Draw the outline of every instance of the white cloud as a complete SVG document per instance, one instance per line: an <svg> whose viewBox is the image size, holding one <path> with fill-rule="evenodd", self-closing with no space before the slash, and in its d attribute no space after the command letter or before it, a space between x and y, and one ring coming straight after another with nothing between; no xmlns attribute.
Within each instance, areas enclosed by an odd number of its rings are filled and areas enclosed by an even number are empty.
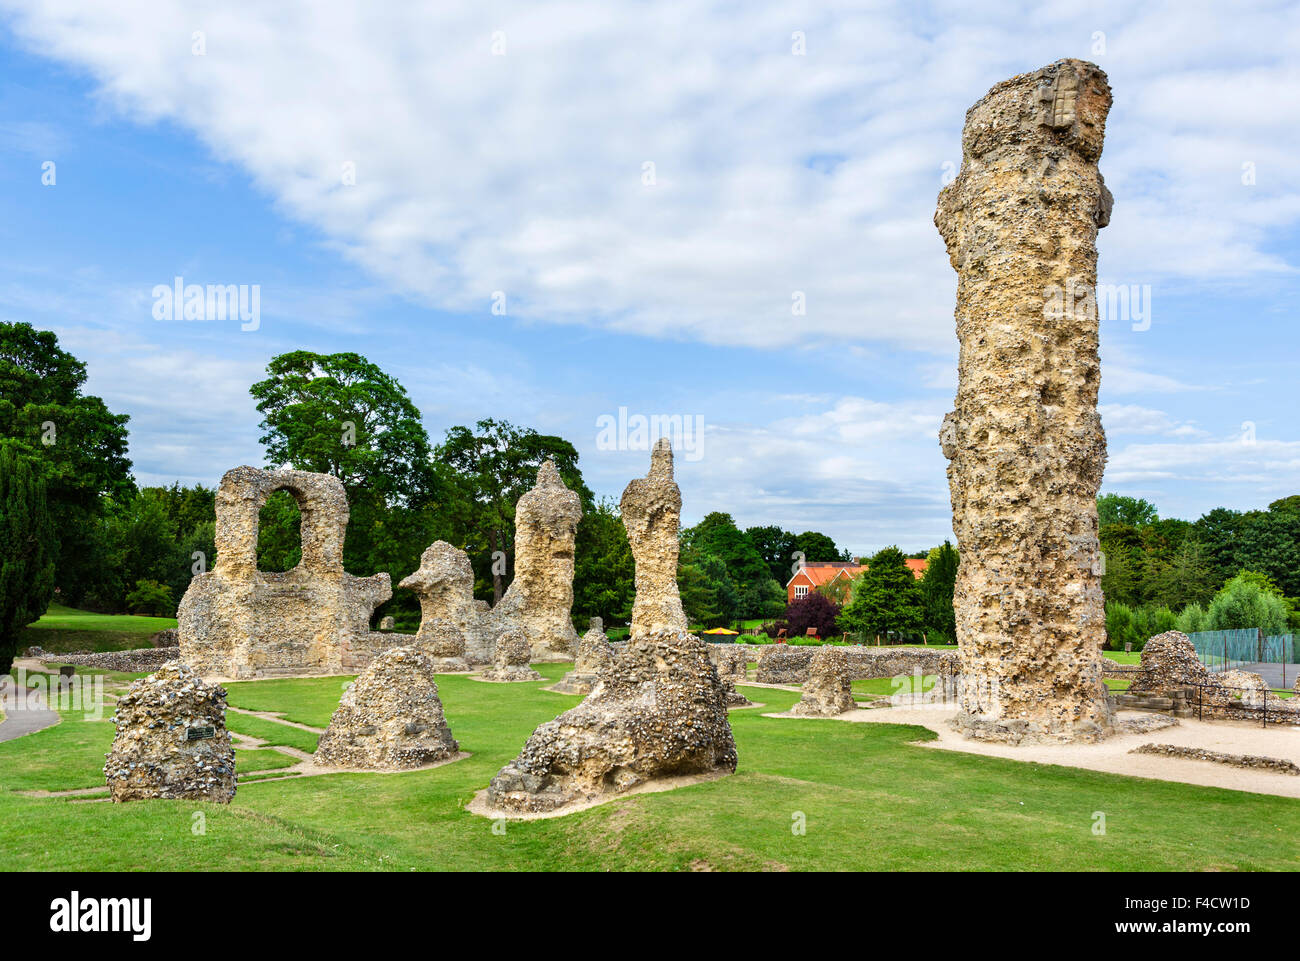
<svg viewBox="0 0 1300 961"><path fill-rule="evenodd" d="M1098 407L1107 436L1127 434L1153 434L1187 438L1208 436L1207 432L1195 426L1194 422L1177 422L1163 411L1130 404L1103 404Z"/></svg>
<svg viewBox="0 0 1300 961"><path fill-rule="evenodd" d="M1125 282L1209 282L1289 271L1268 243L1300 218L1300 195L1288 171L1300 147L1300 133L1281 107L1298 76L1282 53L1297 46L1298 9L1263 4L1251 11L1170 4L1135 12L1120 4L1010 8L1000 24L957 3L934 8L935 31L920 30L907 6L669 3L654 7L552 3L389 5L354 2L266 4L245 0L196 5L176 0L0 0L31 47L92 72L107 102L143 121L172 120L195 132L218 157L246 169L288 214L314 227L385 283L444 309L485 314L493 291L505 291L514 316L722 344L780 347L821 337L837 342L878 340L926 350L951 348L954 279L931 220L943 162L957 160L961 117L994 81L1065 55L1088 56L1093 30L1106 27L1108 52L1098 56L1117 93L1102 167L1117 196L1115 220L1101 240L1104 270L1120 264ZM792 31L806 33L808 56L791 56ZM807 295L807 317L790 314L794 290ZM1240 184L1241 163L1257 164L1257 185ZM355 163L356 186L341 183L342 164ZM205 56L191 53L193 31L204 32ZM492 55L493 32L504 34L505 56ZM655 163L655 185L641 183L644 163ZM1176 389L1146 376L1142 389Z"/></svg>

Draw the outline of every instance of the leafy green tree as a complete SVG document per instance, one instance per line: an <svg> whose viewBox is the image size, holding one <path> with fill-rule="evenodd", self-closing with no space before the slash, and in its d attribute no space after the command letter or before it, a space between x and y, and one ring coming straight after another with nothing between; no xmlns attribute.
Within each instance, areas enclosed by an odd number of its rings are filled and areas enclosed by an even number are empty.
<svg viewBox="0 0 1300 961"><path fill-rule="evenodd" d="M573 611L579 627L585 631L585 621L593 616L600 616L607 626L629 622L635 593L635 566L624 524L615 504L608 499L600 499L583 517L575 550L574 599Z"/></svg>
<svg viewBox="0 0 1300 961"><path fill-rule="evenodd" d="M955 643L956 637L954 598L959 559L958 551L946 539L943 544L931 550L928 555L926 571L920 583L925 613L925 629L940 643Z"/></svg>
<svg viewBox="0 0 1300 961"><path fill-rule="evenodd" d="M286 572L297 566L301 560L301 513L296 501L288 491L274 491L260 510L257 551L258 569L270 572Z"/></svg>
<svg viewBox="0 0 1300 961"><path fill-rule="evenodd" d="M1207 614L1201 603L1193 602L1184 607L1177 617L1176 629L1187 634L1197 633L1207 630Z"/></svg>
<svg viewBox="0 0 1300 961"><path fill-rule="evenodd" d="M437 538L460 544L467 512L448 468L432 461L430 445L418 411L400 382L357 353L319 354L301 350L273 357L267 368L268 377L249 388L263 416L262 429L268 465L328 473L340 478L346 490L350 514L343 556L345 570L361 576L386 571L395 584L417 567L422 550ZM277 495L264 511L258 558L267 570L282 570L294 566L300 558L298 511L287 495ZM410 614L419 606L409 591L397 589L393 600L376 613Z"/></svg>
<svg viewBox="0 0 1300 961"><path fill-rule="evenodd" d="M1214 593L1215 577L1206 549L1194 532L1185 537L1169 561L1159 565L1154 582L1154 593L1169 606L1181 609L1190 604L1208 602Z"/></svg>
<svg viewBox="0 0 1300 961"><path fill-rule="evenodd" d="M112 414L100 398L81 393L87 377L85 365L60 347L55 333L35 330L29 323L0 323L0 438L6 438L31 459L45 486L47 508L56 532L56 583L65 599L75 604L98 583L105 571L103 557L96 543L105 497L123 502L134 490L127 453L127 416Z"/></svg>
<svg viewBox="0 0 1300 961"><path fill-rule="evenodd" d="M1242 517L1242 523L1233 542L1231 555L1234 568L1257 571L1268 574L1286 596L1300 596L1300 514L1285 508L1278 510L1252 511Z"/></svg>
<svg viewBox="0 0 1300 961"><path fill-rule="evenodd" d="M1267 635L1287 633L1291 610L1285 599L1264 575L1245 571L1228 580L1211 602L1207 614L1207 630L1244 629L1259 628Z"/></svg>
<svg viewBox="0 0 1300 961"><path fill-rule="evenodd" d="M1154 522L1157 518L1156 508L1144 499L1114 494L1103 494L1096 499L1100 526L1112 524L1122 524L1138 527Z"/></svg>
<svg viewBox="0 0 1300 961"><path fill-rule="evenodd" d="M1129 605L1118 601L1108 601L1105 605L1105 623L1108 647L1113 650L1122 650L1126 642L1136 644L1138 640L1133 611Z"/></svg>
<svg viewBox="0 0 1300 961"><path fill-rule="evenodd" d="M679 593L688 622L693 626L702 625L706 627L723 626L730 618L729 593L734 589L728 582L725 566L715 559L712 571L706 569L707 558L688 546L684 546L679 556L678 573Z"/></svg>
<svg viewBox="0 0 1300 961"><path fill-rule="evenodd" d="M54 526L47 505L44 480L38 467L12 443L0 442L0 674L9 674L23 627L39 618L47 608L54 592L55 556Z"/></svg>
<svg viewBox="0 0 1300 961"><path fill-rule="evenodd" d="M701 559L717 558L719 565L701 563L701 569L707 574L719 570L726 574L725 580L718 580L717 589L728 599L727 612L730 618L763 617L764 598L770 595L770 569L745 533L738 528L729 513L711 512L693 527L682 530L682 544L696 552Z"/></svg>
<svg viewBox="0 0 1300 961"><path fill-rule="evenodd" d="M530 428L520 428L503 420L483 419L473 429L459 425L448 430L444 441L434 452L435 460L449 469L450 481L463 508L459 519L467 534L460 545L477 560L476 570L490 572L494 604L500 600L508 581L498 565L492 564L492 556L500 552L506 556L509 569L513 571L514 513L518 499L535 485L537 469L551 457L567 486L579 494L585 515L595 501L578 468L578 452L572 444L557 436L541 434ZM579 538L583 533L583 524L579 523Z"/></svg>
<svg viewBox="0 0 1300 961"><path fill-rule="evenodd" d="M399 382L357 353L319 354L301 350L275 356L267 366L268 377L249 388L263 417L262 430L269 465L333 474L343 482L351 503L358 494L381 498L390 503L409 503L425 492L430 449L420 414Z"/></svg>
<svg viewBox="0 0 1300 961"><path fill-rule="evenodd" d="M784 586L793 574L794 554L796 541L795 535L775 525L749 527L744 531L752 545L768 566L773 579Z"/></svg>
<svg viewBox="0 0 1300 961"><path fill-rule="evenodd" d="M160 616L172 616L175 612L176 606L169 587L151 579L142 579L137 581L133 590L127 593L125 600L127 608L131 613Z"/></svg>
<svg viewBox="0 0 1300 961"><path fill-rule="evenodd" d="M794 550L802 553L805 561L809 562L826 561L847 561L852 559L845 553L839 550L832 539L828 536L819 532L807 531L797 535L794 539Z"/></svg>
<svg viewBox="0 0 1300 961"><path fill-rule="evenodd" d="M891 632L904 637L919 634L925 627L924 606L921 588L905 561L905 555L896 547L886 547L869 560L868 568L857 580L853 588L852 601L842 612L840 623L850 631L870 637L877 635L884 637Z"/></svg>

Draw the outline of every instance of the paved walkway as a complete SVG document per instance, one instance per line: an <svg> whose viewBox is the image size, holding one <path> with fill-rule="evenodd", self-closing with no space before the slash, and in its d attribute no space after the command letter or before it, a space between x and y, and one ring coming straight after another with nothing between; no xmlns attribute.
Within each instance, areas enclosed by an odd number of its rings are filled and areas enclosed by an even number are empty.
<svg viewBox="0 0 1300 961"><path fill-rule="evenodd" d="M39 693L32 691L20 692L10 676L0 677L0 709L5 715L5 720L0 723L0 743L42 730L59 723L61 715L48 707L44 699Z"/></svg>
<svg viewBox="0 0 1300 961"><path fill-rule="evenodd" d="M1296 681L1297 675L1300 671L1300 665L1258 662L1242 664L1237 669L1252 673L1259 674L1271 688L1278 689L1291 690Z"/></svg>

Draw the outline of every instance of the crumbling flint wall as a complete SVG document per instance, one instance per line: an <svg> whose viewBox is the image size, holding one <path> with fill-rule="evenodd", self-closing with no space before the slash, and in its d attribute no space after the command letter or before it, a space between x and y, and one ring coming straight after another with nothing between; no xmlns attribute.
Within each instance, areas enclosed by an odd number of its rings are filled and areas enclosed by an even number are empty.
<svg viewBox="0 0 1300 961"><path fill-rule="evenodd" d="M579 496L564 485L550 460L539 469L536 486L521 498L516 509L516 577L496 609L473 598L473 575L467 555L440 540L424 552L420 569L401 582L420 596L423 623L416 636L369 630L373 610L392 596L387 573L361 578L344 572L342 553L349 513L342 482L330 475L291 470L268 471L246 466L233 469L223 477L216 499L217 561L213 570L194 578L178 610L181 659L205 676L246 677L319 673L332 674L361 670L379 654L406 644L443 656L449 638L458 632L464 639L463 665L454 657L442 657L443 670L492 663L497 639L509 629L520 629L529 639L533 661L571 661L578 641L571 620L574 543L581 509ZM277 489L291 492L301 511L302 563L284 573L258 571L256 554L260 509Z"/></svg>
<svg viewBox="0 0 1300 961"><path fill-rule="evenodd" d="M520 629L528 638L534 662L572 661L579 641L572 624L574 548L581 507L579 495L565 486L553 462L549 460L539 469L535 486L521 497L516 507L515 576L501 601L493 608L473 598L474 577L468 554L443 541L436 542L423 553L420 568L398 585L416 591L422 606L422 627L438 618L454 624L465 637L465 655L472 664L492 664L498 639L509 629Z"/></svg>
<svg viewBox="0 0 1300 961"><path fill-rule="evenodd" d="M960 668L957 652L949 650L927 650L923 648L880 648L856 645L834 646L843 653L847 672L851 679L888 678L917 673L923 675L955 676ZM749 650L761 651L755 680L760 683L802 684L809 679L814 655L822 646L806 645L771 645Z"/></svg>
<svg viewBox="0 0 1300 961"><path fill-rule="evenodd" d="M241 465L223 475L216 497L216 564L214 570L195 576L178 609L180 659L204 676L245 677L308 673L335 674L363 668L377 653L397 645L392 636L369 630L372 611L392 596L387 573L361 578L343 571L342 552L349 512L343 484L331 475L292 470L269 471ZM302 562L289 572L266 572L257 570L259 511L273 491L286 490L295 498L301 513Z"/></svg>
<svg viewBox="0 0 1300 961"><path fill-rule="evenodd" d="M940 195L935 220L958 278L956 321L960 347L956 408L945 418L940 437L948 468L954 522L961 558L954 603L964 676L957 726L969 736L1014 742L1096 740L1112 729L1099 664L1104 628L1095 501L1105 462L1105 441L1097 406L1100 371L1096 304L1097 230L1109 221L1111 198L1098 169L1111 93L1104 73L1092 63L1066 59L997 84L965 116L962 170Z"/></svg>

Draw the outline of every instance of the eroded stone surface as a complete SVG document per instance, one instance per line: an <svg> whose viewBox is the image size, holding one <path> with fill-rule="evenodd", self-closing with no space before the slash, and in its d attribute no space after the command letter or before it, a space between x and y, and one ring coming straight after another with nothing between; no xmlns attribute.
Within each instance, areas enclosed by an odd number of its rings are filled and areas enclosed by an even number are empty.
<svg viewBox="0 0 1300 961"><path fill-rule="evenodd" d="M180 658L201 675L241 678L274 675L342 673L364 667L377 654L394 646L394 636L370 631L369 622L374 609L392 596L387 573L360 579L343 571L342 553L349 512L342 482L332 475L290 470L267 471L243 465L224 474L216 496L216 567L193 578L178 610ZM259 510L276 490L288 490L300 506L302 559L295 569L284 573L258 571L256 558Z"/></svg>
<svg viewBox="0 0 1300 961"><path fill-rule="evenodd" d="M842 648L827 645L818 648L811 662L809 679L803 684L801 700L791 708L790 714L802 716L835 716L857 708L851 692L851 678L848 660Z"/></svg>
<svg viewBox="0 0 1300 961"><path fill-rule="evenodd" d="M188 665L172 660L148 677L137 679L117 702L114 718L116 734L103 771L114 802L160 798L230 802L236 791L234 750L225 724L226 690L206 683Z"/></svg>
<svg viewBox="0 0 1300 961"><path fill-rule="evenodd" d="M436 626L440 621L452 625L460 632L465 644L464 656L472 664L491 664L497 633L485 603L476 601L473 596L474 577L468 555L445 541L436 541L422 553L420 568L402 580L399 586L413 591L420 600L422 617L417 637L424 633L427 625L436 632L444 629Z"/></svg>
<svg viewBox="0 0 1300 961"><path fill-rule="evenodd" d="M958 398L941 431L961 559L955 601L963 675L958 727L970 736L999 740L1094 741L1112 728L1099 664L1104 628L1095 500L1105 461L1105 441L1097 408L1099 377L1095 234L1109 219L1111 199L1097 168L1111 96L1104 72L1089 62L1065 60L997 84L965 116L962 170L940 195L935 220L958 276L956 319L960 346Z"/></svg>
<svg viewBox="0 0 1300 961"><path fill-rule="evenodd" d="M593 689L601 672L613 664L614 652L604 632L602 618L593 616L589 623L589 629L580 640L573 670L551 689L561 693L586 695Z"/></svg>
<svg viewBox="0 0 1300 961"><path fill-rule="evenodd" d="M679 488L673 478L673 454L668 438L661 438L652 450L650 471L647 477L633 480L624 491L619 505L635 563L635 596L630 636L634 637L665 632L687 632L689 626L682 607L676 578L679 553L678 535L682 500Z"/></svg>
<svg viewBox="0 0 1300 961"><path fill-rule="evenodd" d="M582 704L537 727L516 759L504 767L492 780L487 801L492 809L521 813L549 812L574 803L621 793L646 782L667 777L734 772L738 760L718 676L700 639L684 632L643 635L631 639Z"/></svg>
<svg viewBox="0 0 1300 961"><path fill-rule="evenodd" d="M410 646L387 651L369 665L343 695L325 733L321 737L313 759L319 766L357 769L394 770L412 769L455 757L460 749L446 722L436 682L436 659L424 651Z"/></svg>
<svg viewBox="0 0 1300 961"><path fill-rule="evenodd" d="M897 677L901 675L936 675L942 677L955 677L959 670L959 660L956 651L919 648L892 648L856 645L835 645L846 657L851 678L856 679ZM809 678L812 660L820 646L789 645L760 646L756 679L758 683L801 684Z"/></svg>
<svg viewBox="0 0 1300 961"><path fill-rule="evenodd" d="M508 628L497 641L493 667L479 675L482 679L499 682L516 682L541 680L542 676L529 665L533 652L528 635L522 628Z"/></svg>
<svg viewBox="0 0 1300 961"><path fill-rule="evenodd" d="M568 661L573 659L578 640L571 616L573 599L574 547L577 525L581 517L580 495L565 486L553 461L548 459L538 471L536 485L518 500L515 517L515 574L507 591L491 614L502 631L508 626L523 629L532 648L532 660L540 662Z"/></svg>

